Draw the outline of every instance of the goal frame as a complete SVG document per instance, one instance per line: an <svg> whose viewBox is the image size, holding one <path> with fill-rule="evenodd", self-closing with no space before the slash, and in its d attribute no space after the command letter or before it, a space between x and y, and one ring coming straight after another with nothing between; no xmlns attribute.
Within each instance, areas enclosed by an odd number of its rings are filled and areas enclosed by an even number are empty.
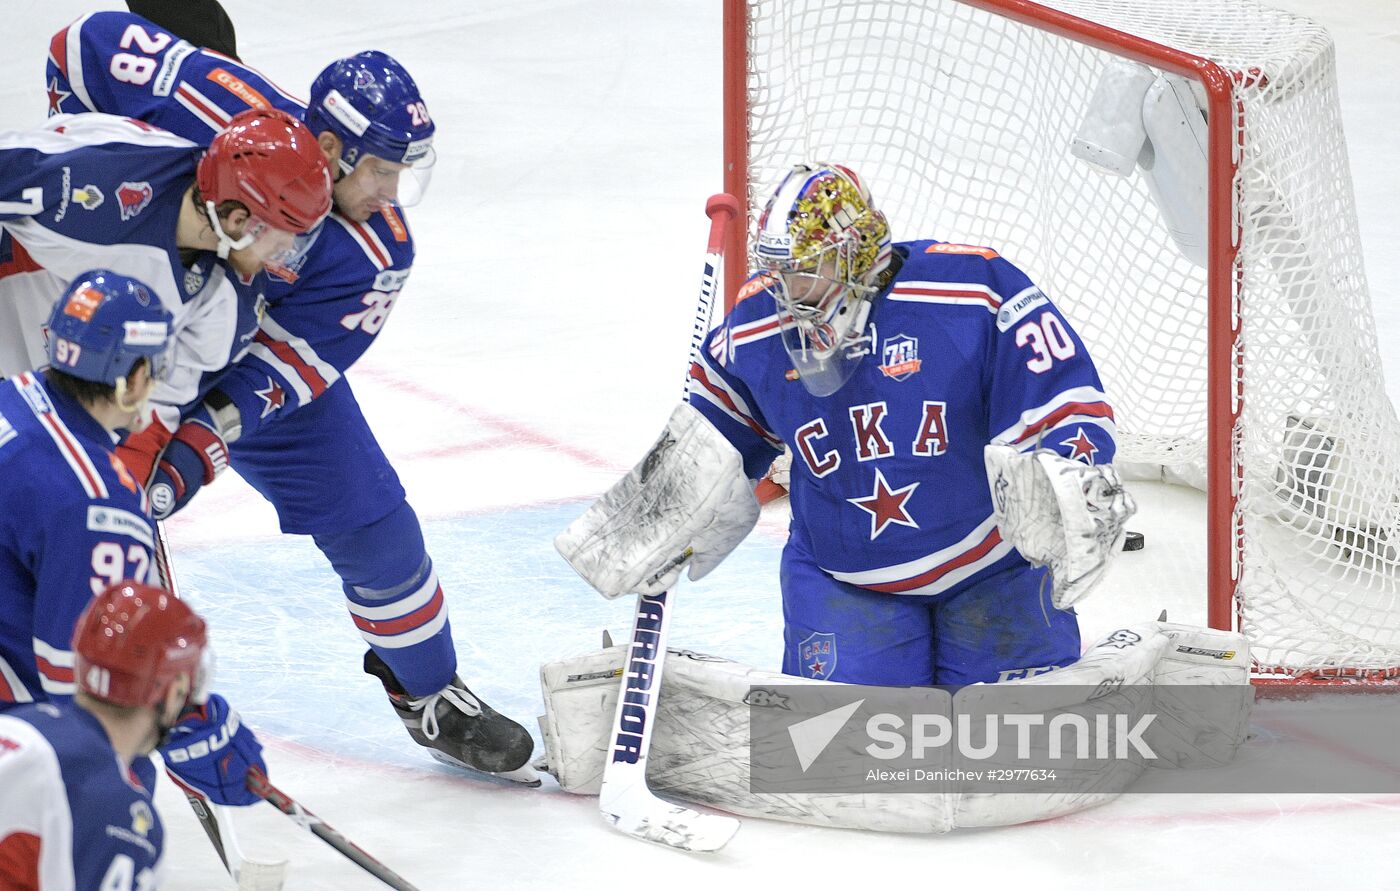
<svg viewBox="0 0 1400 891"><path fill-rule="evenodd" d="M1244 144L1243 112L1234 96L1233 74L1210 60L1025 0L946 0L1001 16L1200 83L1205 92L1208 115L1207 289L1206 570L1208 626L1219 630L1236 630L1241 623L1236 596L1242 565L1243 524L1237 510L1243 476L1236 436L1243 398L1242 317L1238 300L1238 256L1242 229L1237 213L1236 176ZM741 198L751 221L758 198L749 184L748 7L745 0L723 0L723 121L724 191ZM726 263L723 287L728 310L748 271L745 262ZM725 252L732 258L747 257L748 226L731 226Z"/></svg>

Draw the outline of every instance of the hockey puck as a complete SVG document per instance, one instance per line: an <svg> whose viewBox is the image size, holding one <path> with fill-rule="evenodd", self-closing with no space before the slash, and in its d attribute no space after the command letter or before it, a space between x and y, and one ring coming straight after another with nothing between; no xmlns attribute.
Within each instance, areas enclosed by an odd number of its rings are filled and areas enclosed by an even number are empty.
<svg viewBox="0 0 1400 891"><path fill-rule="evenodd" d="M1133 551L1142 550L1145 545L1145 538L1142 533L1129 531L1126 534L1123 546L1123 551Z"/></svg>

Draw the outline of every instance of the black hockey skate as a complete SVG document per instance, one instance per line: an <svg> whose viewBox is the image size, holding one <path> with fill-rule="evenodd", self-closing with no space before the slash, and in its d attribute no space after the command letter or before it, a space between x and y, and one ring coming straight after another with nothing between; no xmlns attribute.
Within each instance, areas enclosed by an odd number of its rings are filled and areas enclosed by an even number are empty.
<svg viewBox="0 0 1400 891"><path fill-rule="evenodd" d="M528 762L534 746L530 733L520 724L498 713L470 691L458 677L439 692L423 697L414 697L407 693L384 661L370 649L364 657L364 671L380 679L392 704L414 741L428 749L433 758L441 762L532 786L540 785L540 778Z"/></svg>

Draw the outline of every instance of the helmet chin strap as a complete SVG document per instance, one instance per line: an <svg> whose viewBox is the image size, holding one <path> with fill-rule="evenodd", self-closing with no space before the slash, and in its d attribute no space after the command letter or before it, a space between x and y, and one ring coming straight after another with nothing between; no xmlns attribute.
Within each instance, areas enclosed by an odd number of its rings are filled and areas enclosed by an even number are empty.
<svg viewBox="0 0 1400 891"><path fill-rule="evenodd" d="M217 256L221 259L227 259L230 251L245 249L253 244L254 240L252 234L247 234L236 240L229 237L224 231L218 217L216 206L212 200L205 200L205 211L213 231L218 239Z"/></svg>

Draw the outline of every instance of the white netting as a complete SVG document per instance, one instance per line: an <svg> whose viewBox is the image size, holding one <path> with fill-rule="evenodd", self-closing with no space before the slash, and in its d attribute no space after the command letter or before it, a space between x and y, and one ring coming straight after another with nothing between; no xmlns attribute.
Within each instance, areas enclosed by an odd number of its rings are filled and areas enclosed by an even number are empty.
<svg viewBox="0 0 1400 891"><path fill-rule="evenodd" d="M924 237L992 246L1027 272L1066 312L1092 350L1116 409L1123 440L1120 461L1162 465L1200 479L1206 447L1206 273L1178 252L1139 172L1125 178L1103 173L1070 155L1070 144L1111 54L950 0L749 0L750 208L795 160L847 162L867 180L898 241ZM1244 120L1244 149L1236 179L1241 232L1239 274L1244 399L1236 436L1243 481L1237 516L1240 525L1238 609L1261 665L1293 672L1386 669L1400 666L1399 530L1400 426L1384 392L1361 256L1329 35L1310 20L1240 0L1051 0L1053 8L1214 61L1237 75L1235 97Z"/></svg>

